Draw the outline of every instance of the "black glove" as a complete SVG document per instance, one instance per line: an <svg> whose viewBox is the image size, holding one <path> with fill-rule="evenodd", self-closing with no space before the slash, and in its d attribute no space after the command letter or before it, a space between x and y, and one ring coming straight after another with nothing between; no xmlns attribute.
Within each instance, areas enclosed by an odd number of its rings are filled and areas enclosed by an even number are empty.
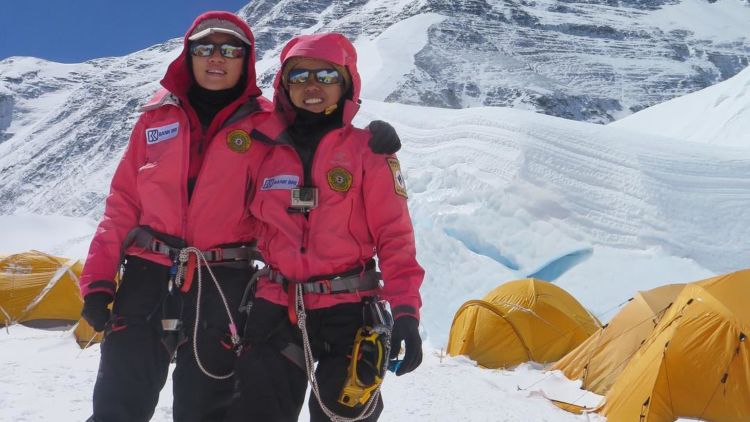
<svg viewBox="0 0 750 422"><path fill-rule="evenodd" d="M422 362L422 341L418 329L419 323L417 319L411 316L401 316L396 319L393 328L391 335L391 344L390 359L398 358L398 354L401 348L401 342L405 341L405 354L403 360L397 370L395 375L399 376L410 372L417 368Z"/></svg>
<svg viewBox="0 0 750 422"><path fill-rule="evenodd" d="M100 332L104 330L106 324L110 318L110 310L108 309L108 305L113 299L112 295L106 292L95 292L89 294L84 297L84 305L81 314L84 319L93 327L96 332Z"/></svg>
<svg viewBox="0 0 750 422"><path fill-rule="evenodd" d="M368 125L368 128L372 134L368 144L372 152L379 154L385 154L390 155L400 150L401 146L401 141L394 127L385 121L375 120Z"/></svg>

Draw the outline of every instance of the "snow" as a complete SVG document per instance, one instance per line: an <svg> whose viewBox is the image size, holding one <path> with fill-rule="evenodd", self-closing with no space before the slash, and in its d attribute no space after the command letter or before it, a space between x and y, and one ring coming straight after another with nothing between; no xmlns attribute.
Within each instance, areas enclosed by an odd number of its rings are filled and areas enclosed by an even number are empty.
<svg viewBox="0 0 750 422"><path fill-rule="evenodd" d="M688 282L746 267L750 240L750 119L748 115L750 69L739 75L714 87L662 104L606 126L570 121L519 110L489 107L453 110L382 103L377 89L371 90L355 123L361 126L374 119L383 119L395 125L405 145L399 154L409 190L409 204L417 239L418 259L427 271L423 286L422 333L425 340L425 360L417 372L401 377L387 376L383 389L386 406L381 421L601 421L598 415L572 415L553 406L545 396L594 406L601 398L579 390L579 384L535 364L524 364L509 370L483 370L464 357L448 358L443 353L454 312L468 299L478 299L500 283L532 275L543 276L567 290L604 323L637 291L671 283ZM70 332L49 332L14 326L0 332L0 359L4 370L0 382L0 421L83 420L89 417L100 346L80 351ZM86 218L25 214L0 216L0 255L35 249L71 258L84 258L97 222ZM406 72L414 63L378 61L377 49L393 47L387 33L359 48L366 50L362 70ZM423 41L417 36L441 18L435 14L413 17L414 37L404 50L417 51ZM171 388L164 387L153 421L171 421ZM53 66L65 75L71 67L18 58L19 66ZM40 97L39 109L53 110L60 97ZM299 420L308 419L305 409Z"/></svg>
<svg viewBox="0 0 750 422"><path fill-rule="evenodd" d="M478 421L575 421L602 420L596 416L586 417L572 415L558 409L542 396L566 388L568 396L584 404L583 391L574 389L575 383L568 381L558 372L547 374L539 371L539 367L524 364L512 371L486 370L477 368L473 362L463 357L453 358L441 357L438 351L428 351L418 371L403 377L387 376L383 389L385 409L381 417L382 421L433 421L437 422ZM20 326L12 326L8 332L0 331L0 359L3 363L3 375L0 379L0 420L19 422L44 421L83 421L91 415L91 393L95 381L99 352L99 345L81 351L70 338L70 333L35 330ZM171 421L171 375L164 389L152 421ZM309 420L305 405L299 420ZM547 386L546 390L537 385L528 386L541 381Z"/></svg>
<svg viewBox="0 0 750 422"><path fill-rule="evenodd" d="M750 148L750 134L747 123L750 119L750 66L734 77L699 91L650 107L616 122L611 123L610 126L635 130L651 134L659 134L680 140ZM683 118L677 119L671 117L679 114Z"/></svg>
<svg viewBox="0 0 750 422"><path fill-rule="evenodd" d="M19 215L7 216L0 215L0 227L4 227L0 239L0 255L20 252L33 249L40 250L53 255L65 256L70 258L85 259L91 238L98 222L90 219L58 216Z"/></svg>
<svg viewBox="0 0 750 422"><path fill-rule="evenodd" d="M712 38L719 42L735 42L739 39L748 39L747 22L750 22L750 10L747 6L747 2L743 0L716 0L720 7L713 7L713 2L701 0L684 0L678 3L666 5L644 17L643 22L662 29L666 32L673 30L687 27L691 28L695 36L701 38ZM709 15L712 19L706 19Z"/></svg>
<svg viewBox="0 0 750 422"><path fill-rule="evenodd" d="M510 370L482 370L468 359L442 356L453 314L465 300L480 298L500 283L534 274L545 276L570 292L601 320L607 321L634 292L674 282L688 282L744 267L743 253L750 247L750 180L750 148L683 142L620 128L569 121L519 110L492 108L449 110L366 101L356 123L364 124L377 117L395 124L405 144L400 155L407 182L420 262L428 271L423 287L422 329L425 340L425 363L414 373L402 377L388 376L384 385L386 409L381 420L475 421L480 420L527 421L572 421L601 420L597 415L572 415L553 406L545 396L594 406L600 398L578 389L578 384L535 364L525 364ZM14 325L0 335L0 361L4 362L4 375L0 380L0 420L26 421L55 419L65 410L65 420L83 420L88 416L98 360L99 346L80 351L68 332L44 332ZM1 217L0 253L14 253L33 248L73 258L84 258L96 221L62 216L12 215ZM153 421L171 420L171 390L165 387Z"/></svg>
<svg viewBox="0 0 750 422"><path fill-rule="evenodd" d="M354 43L358 51L366 52L358 61L358 67L362 81L362 97L382 101L399 86L404 75L410 73L414 68L415 55L424 48L428 41L428 28L432 25L443 21L446 17L432 13L415 16L401 21L393 25L373 40L364 37Z"/></svg>

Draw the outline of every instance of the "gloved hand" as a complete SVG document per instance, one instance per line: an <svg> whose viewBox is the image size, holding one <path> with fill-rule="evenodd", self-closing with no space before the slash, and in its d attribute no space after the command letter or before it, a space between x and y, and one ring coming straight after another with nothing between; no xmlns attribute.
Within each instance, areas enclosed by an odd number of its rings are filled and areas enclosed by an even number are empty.
<svg viewBox="0 0 750 422"><path fill-rule="evenodd" d="M396 373L399 376L410 372L417 368L422 362L422 340L418 331L419 322L415 317L405 315L397 318L394 323L393 329L391 335L391 344L390 359L394 359L398 357L402 341L405 341L405 355Z"/></svg>
<svg viewBox="0 0 750 422"><path fill-rule="evenodd" d="M372 134L368 144L372 152L379 154L383 154L390 155L400 150L401 146L401 141L394 127L385 121L375 120L368 125L368 128Z"/></svg>
<svg viewBox="0 0 750 422"><path fill-rule="evenodd" d="M84 297L84 305L81 314L84 319L93 327L96 332L100 332L104 330L106 324L110 318L110 310L108 309L108 305L113 299L111 294L104 292L95 292L89 294Z"/></svg>

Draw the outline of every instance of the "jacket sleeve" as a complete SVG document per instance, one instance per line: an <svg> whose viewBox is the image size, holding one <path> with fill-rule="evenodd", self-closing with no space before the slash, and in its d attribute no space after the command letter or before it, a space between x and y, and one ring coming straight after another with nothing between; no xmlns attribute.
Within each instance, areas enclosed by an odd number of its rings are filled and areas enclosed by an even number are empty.
<svg viewBox="0 0 750 422"><path fill-rule="evenodd" d="M80 279L80 288L82 296L95 292L106 292L114 295L116 284L114 280L120 263L122 243L129 231L138 225L141 212L141 207L137 189L137 177L139 169L146 163L145 152L145 136L143 118L142 115L132 131L128 145L111 181L110 191L106 201L104 213L93 237Z"/></svg>
<svg viewBox="0 0 750 422"><path fill-rule="evenodd" d="M420 287L424 277L424 271L417 261L414 232L407 205L406 191L396 155L377 155L368 150L364 154L364 168L363 189L367 224L375 241L379 267L383 276L384 286L381 294L390 304L394 318L409 314L419 320L419 309L421 305Z"/></svg>

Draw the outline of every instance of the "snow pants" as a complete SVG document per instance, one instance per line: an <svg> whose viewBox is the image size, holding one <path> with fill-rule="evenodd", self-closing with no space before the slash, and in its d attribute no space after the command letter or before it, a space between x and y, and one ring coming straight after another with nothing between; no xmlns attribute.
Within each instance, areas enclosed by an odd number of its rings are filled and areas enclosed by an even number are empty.
<svg viewBox="0 0 750 422"><path fill-rule="evenodd" d="M291 324L286 307L257 298L249 316L245 334L246 345L242 355L238 358L235 373L238 389L227 419L232 422L255 421L296 422L304 400L308 382L304 369L281 353L291 343L296 344L300 351L302 346L301 332L297 326ZM321 396L326 406L340 416L351 417L361 414L362 407L352 408L339 404L337 400L345 383L352 347L357 331L363 324L363 303L347 303L324 309L307 311L307 328L314 357L318 362L316 374ZM321 409L317 400L311 392L308 402L312 422L330 421ZM382 396L375 411L366 421L376 421L383 409Z"/></svg>
<svg viewBox="0 0 750 422"><path fill-rule="evenodd" d="M168 268L138 257L127 257L123 278L119 285L113 304L112 326L107 332L101 346L101 359L93 396L94 413L90 421L103 422L137 422L150 420L155 410L160 392L166 381L170 362L174 359L176 365L173 374L173 420L178 422L219 421L223 419L230 404L235 382L234 377L218 380L205 375L198 365L193 344L197 299L197 274L189 293L168 294ZM235 364L236 355L229 345L228 334L229 319L216 287L205 269L203 269L200 317L198 328L197 353L203 368L216 375L230 374ZM239 330L244 326L244 315L239 315L239 303L253 270L249 268L231 268L216 266L211 268L218 279ZM184 329L179 333L162 331L162 318L181 318Z"/></svg>

